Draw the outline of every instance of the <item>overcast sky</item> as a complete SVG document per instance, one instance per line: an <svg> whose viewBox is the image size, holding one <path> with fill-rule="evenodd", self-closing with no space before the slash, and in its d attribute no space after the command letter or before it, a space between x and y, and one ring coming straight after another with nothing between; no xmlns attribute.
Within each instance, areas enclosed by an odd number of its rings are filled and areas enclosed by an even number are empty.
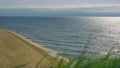
<svg viewBox="0 0 120 68"><path fill-rule="evenodd" d="M83 13L89 13L87 14L93 13L97 13L95 14L100 13L98 14L113 13L111 14L119 13L120 11L120 0L0 0L0 16L4 15L8 16L6 15L10 16L8 15L32 15L30 16L34 15L35 17L35 15L48 16L46 15L50 16L48 15L55 16L53 15L57 16L62 15L64 16L65 15L72 16L79 15L83 14L84 15Z"/></svg>

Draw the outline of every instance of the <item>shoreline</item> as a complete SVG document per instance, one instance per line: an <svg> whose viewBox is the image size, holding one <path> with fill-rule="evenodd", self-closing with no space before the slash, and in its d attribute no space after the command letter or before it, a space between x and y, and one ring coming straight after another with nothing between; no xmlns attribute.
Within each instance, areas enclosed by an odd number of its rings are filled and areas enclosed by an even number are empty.
<svg viewBox="0 0 120 68"><path fill-rule="evenodd" d="M25 37L15 32L7 30L1 29L0 30L0 52L1 50L0 54L1 58L0 56L0 65L3 65L2 68L14 67L12 66L17 65L28 64L28 68L32 68L31 67L33 68L39 61L41 59L44 57L44 61L42 61L43 68L47 68L46 67L44 67L48 65L49 67L49 64L45 65L46 63L50 63L54 64L56 61L56 60L58 61L62 59L64 59L66 62L69 61L68 59L63 56L58 55L58 52L51 49L45 47L41 45L37 44L34 42L33 42L29 39L28 39ZM52 62L55 61L54 63ZM22 61L23 60L25 61Z"/></svg>
<svg viewBox="0 0 120 68"><path fill-rule="evenodd" d="M52 49L45 47L41 44L37 44L37 43L32 41L32 40L27 38L24 36L13 31L7 30L2 29L4 30L2 31L6 31L13 34L17 37L22 39L24 41L30 44L31 44L36 47L42 49L47 52L50 56L55 58L60 59L62 58L63 60L63 57L65 61L69 61L67 58L60 55L59 56L60 53Z"/></svg>
<svg viewBox="0 0 120 68"><path fill-rule="evenodd" d="M41 43L41 45L34 42L27 38L22 35L12 31L6 30L4 31L7 31L15 35L15 36L20 38L26 42L33 45L34 46L44 50L50 55L53 57L57 58L61 56L57 54L60 53L49 48L44 47Z"/></svg>

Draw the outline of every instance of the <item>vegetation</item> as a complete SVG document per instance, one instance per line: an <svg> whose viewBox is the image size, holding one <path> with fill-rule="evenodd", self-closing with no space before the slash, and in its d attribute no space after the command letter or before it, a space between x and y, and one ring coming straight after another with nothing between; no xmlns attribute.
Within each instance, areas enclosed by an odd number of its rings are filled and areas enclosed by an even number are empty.
<svg viewBox="0 0 120 68"><path fill-rule="evenodd" d="M107 55L100 57L102 58L93 59L87 58L84 56L77 58L73 60L71 60L68 62L64 62L64 61L62 58L56 67L48 67L51 68L120 68L120 58L110 58L109 54ZM14 68L25 68L26 65L21 65L16 67ZM41 67L37 67L37 66L34 68L39 68Z"/></svg>

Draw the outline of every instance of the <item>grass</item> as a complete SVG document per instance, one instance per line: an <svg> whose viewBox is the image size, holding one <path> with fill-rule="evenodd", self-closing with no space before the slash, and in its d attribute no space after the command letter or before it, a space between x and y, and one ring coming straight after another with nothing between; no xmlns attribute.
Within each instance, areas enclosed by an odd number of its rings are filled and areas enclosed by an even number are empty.
<svg viewBox="0 0 120 68"><path fill-rule="evenodd" d="M93 58L90 58L86 57L83 53L83 56L81 56L72 60L68 61L70 62L65 62L63 58L65 58L64 57L61 59L59 61L57 65L56 66L52 64L49 64L53 66L47 68L120 68L120 57L116 57L115 59L115 57L111 57L112 53L112 51L114 48L113 46L108 53L107 55L102 56L98 58L94 58L94 55ZM39 61L38 65L37 63L35 68L41 68L37 66L40 65L40 61L41 63L44 58L43 58ZM21 65L14 68L27 68L25 66L27 65Z"/></svg>
<svg viewBox="0 0 120 68"><path fill-rule="evenodd" d="M99 58L93 59L92 57L91 59L86 57L87 56L82 56L73 60L69 60L71 61L65 63L63 59L61 59L56 67L48 67L51 68L120 68L120 58L110 58L109 54L104 56L103 56ZM14 68L25 68L26 65L21 65L16 67ZM38 66L38 63L35 68L39 68L40 67L36 67Z"/></svg>

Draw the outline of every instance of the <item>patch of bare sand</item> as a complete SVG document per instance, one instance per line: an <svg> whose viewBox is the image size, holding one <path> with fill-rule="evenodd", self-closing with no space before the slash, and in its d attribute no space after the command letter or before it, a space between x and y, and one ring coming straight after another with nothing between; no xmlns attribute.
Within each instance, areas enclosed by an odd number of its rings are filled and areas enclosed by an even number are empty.
<svg viewBox="0 0 120 68"><path fill-rule="evenodd" d="M48 52L42 49L41 49L30 43L18 36L11 32L3 30L0 30L0 68L13 68L13 67L25 64L28 65L25 67L30 68L35 68L37 64L42 68L47 68L51 66L50 64L53 64L54 66L55 62L53 62L57 59L49 54L48 53ZM44 59L41 58L45 57L44 58Z"/></svg>

